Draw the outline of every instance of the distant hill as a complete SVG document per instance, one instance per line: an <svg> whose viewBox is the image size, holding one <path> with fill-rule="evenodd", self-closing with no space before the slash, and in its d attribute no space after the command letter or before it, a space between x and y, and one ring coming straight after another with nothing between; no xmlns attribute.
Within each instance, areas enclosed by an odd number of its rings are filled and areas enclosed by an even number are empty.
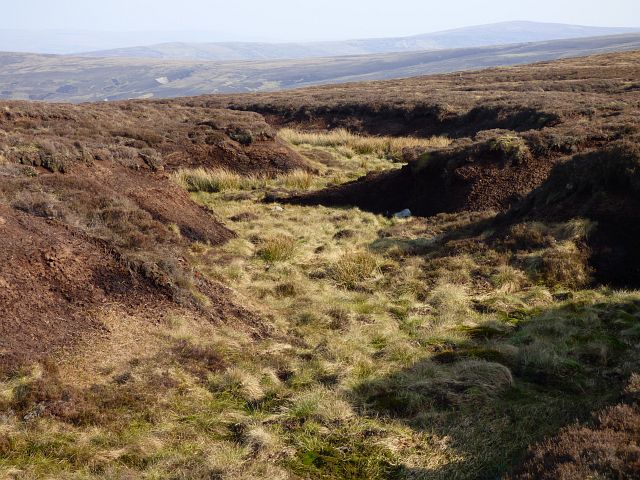
<svg viewBox="0 0 640 480"><path fill-rule="evenodd" d="M575 38L580 38L640 32L640 28L625 28L597 27L549 23L527 22L504 22L486 25L468 27L407 37L362 39L330 42L292 43L224 42L210 43L196 43L176 42L82 53L82 56L199 60L220 61L293 59L400 52L408 52L439 49L462 48Z"/></svg>
<svg viewBox="0 0 640 480"><path fill-rule="evenodd" d="M262 38L252 38L245 32L241 38L213 31L199 31L195 30L183 31L179 30L169 31L93 31L77 29L51 30L0 29L0 51L8 51L50 54L75 54L86 51L102 50L128 47L136 45L144 45L171 42L200 42L248 40L255 41L262 41Z"/></svg>
<svg viewBox="0 0 640 480"><path fill-rule="evenodd" d="M416 52L292 60L280 60L244 62L209 62L121 58L96 58L10 53L0 53L0 99L23 99L78 102L142 98L167 98L215 93L236 93L280 90L315 85L356 81L402 78L438 73L531 63L539 61L617 51L640 50L640 34L622 35L551 41L498 46Z"/></svg>

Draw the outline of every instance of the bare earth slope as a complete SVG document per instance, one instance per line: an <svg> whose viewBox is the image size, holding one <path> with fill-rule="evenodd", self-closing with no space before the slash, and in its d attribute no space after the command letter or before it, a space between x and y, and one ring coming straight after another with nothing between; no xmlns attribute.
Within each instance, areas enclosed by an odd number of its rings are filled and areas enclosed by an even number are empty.
<svg viewBox="0 0 640 480"><path fill-rule="evenodd" d="M255 326L255 316L234 305L224 288L193 275L185 257L192 242L217 245L234 236L208 210L196 204L167 175L177 167L223 167L240 172L267 175L305 167L303 159L276 140L272 131L258 114L144 103L102 104L85 106L33 104L16 102L0 104L0 229L1 239L0 259L0 369L10 368L22 362L36 360L62 349L72 348L79 341L105 332L101 319L106 310L129 311L156 323L175 307L199 311L206 319L231 321L234 317Z"/></svg>

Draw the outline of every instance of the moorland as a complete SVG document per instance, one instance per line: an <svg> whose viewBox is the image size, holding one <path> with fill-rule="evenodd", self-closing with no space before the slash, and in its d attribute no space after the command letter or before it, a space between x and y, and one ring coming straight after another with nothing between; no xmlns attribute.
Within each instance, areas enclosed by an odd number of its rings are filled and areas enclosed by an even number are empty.
<svg viewBox="0 0 640 480"><path fill-rule="evenodd" d="M634 51L470 72L302 89L292 92L110 102L77 105L5 101L0 104L0 418L0 473L10 478L471 478L632 478L639 473L640 256L636 248L640 227L640 52ZM408 207L409 218L394 215Z"/></svg>

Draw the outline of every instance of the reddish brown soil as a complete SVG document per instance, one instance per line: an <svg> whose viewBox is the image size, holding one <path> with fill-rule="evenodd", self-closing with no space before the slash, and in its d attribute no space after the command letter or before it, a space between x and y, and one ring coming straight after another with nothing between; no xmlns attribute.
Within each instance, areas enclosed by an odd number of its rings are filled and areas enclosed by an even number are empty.
<svg viewBox="0 0 640 480"><path fill-rule="evenodd" d="M210 321L236 321L256 335L268 330L257 316L234 303L232 293L195 272L189 262L189 246L194 241L218 245L234 236L212 213L190 200L189 195L169 178L169 170L185 167L225 167L241 172L264 175L306 167L306 161L276 140L270 128L258 114L175 107L164 104L130 103L80 106L15 103L0 104L0 339L0 371L10 370L21 364L43 359L54 353L71 348L94 335L107 334L99 318L104 306L133 313L154 323L172 309L189 310ZM210 299L199 303L193 292Z"/></svg>
<svg viewBox="0 0 640 480"><path fill-rule="evenodd" d="M99 307L108 302L118 301L127 307L137 309L152 303L159 309L168 304L168 294L156 290L147 280L129 271L110 254L107 246L71 230L57 222L37 217L0 205L0 228L3 246L0 252L0 367L6 367L24 360L34 360L64 347L70 346L86 335L102 331L102 327L96 317Z"/></svg>
<svg viewBox="0 0 640 480"><path fill-rule="evenodd" d="M0 154L10 161L24 164L41 165L50 170L68 171L74 164L113 161L134 169L149 168L156 170L190 167L224 167L242 174L271 175L296 169L308 169L308 163L303 158L278 140L273 130L258 113L183 106L177 103L147 102L125 102L102 104L74 105L19 102L1 102L0 107Z"/></svg>
<svg viewBox="0 0 640 480"><path fill-rule="evenodd" d="M95 165L91 167L79 165L71 174L42 174L38 180L45 190L58 192L63 201L76 204L87 214L98 209L100 200L119 198L127 198L144 211L149 213L153 219L164 225L177 225L182 235L189 240L215 244L219 244L233 237L233 233L225 227L208 211L203 207L194 203L183 189L178 186L165 174L139 170L133 171L115 164L108 168L104 165Z"/></svg>
<svg viewBox="0 0 640 480"><path fill-rule="evenodd" d="M176 305L171 290L133 269L108 242L95 239L54 219L46 219L18 211L5 205L0 205L0 232L4 245L0 252L0 372L7 371L23 363L41 360L52 354L71 349L89 336L108 334L100 319L101 310L117 306L117 310L128 312L158 323ZM199 278L195 285L213 302L210 309L197 312L201 317L215 321L239 321L258 334L265 329L256 316L233 302L231 293L223 287Z"/></svg>

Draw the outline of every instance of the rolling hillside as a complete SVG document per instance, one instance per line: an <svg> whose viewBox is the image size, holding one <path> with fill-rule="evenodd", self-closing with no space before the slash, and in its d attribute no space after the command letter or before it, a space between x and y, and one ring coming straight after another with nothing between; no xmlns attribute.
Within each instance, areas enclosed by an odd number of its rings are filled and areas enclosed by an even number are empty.
<svg viewBox="0 0 640 480"><path fill-rule="evenodd" d="M411 77L420 75L478 69L486 67L513 65L600 53L640 49L640 34L621 35L497 46L417 52L310 59L254 62L206 62L139 59L68 57L64 56L10 53L0 53L0 99L22 99L77 102L143 98L167 98L215 93L236 93L262 91L272 91L324 84Z"/></svg>
<svg viewBox="0 0 640 480"><path fill-rule="evenodd" d="M224 42L204 43L174 42L82 53L82 56L198 60L223 61L250 60L301 59L305 58L418 51L436 49L464 48L495 45L612 35L638 32L640 29L607 27L596 27L550 23L528 22L503 22L494 24L474 26L400 38L378 38L325 42L295 43Z"/></svg>

